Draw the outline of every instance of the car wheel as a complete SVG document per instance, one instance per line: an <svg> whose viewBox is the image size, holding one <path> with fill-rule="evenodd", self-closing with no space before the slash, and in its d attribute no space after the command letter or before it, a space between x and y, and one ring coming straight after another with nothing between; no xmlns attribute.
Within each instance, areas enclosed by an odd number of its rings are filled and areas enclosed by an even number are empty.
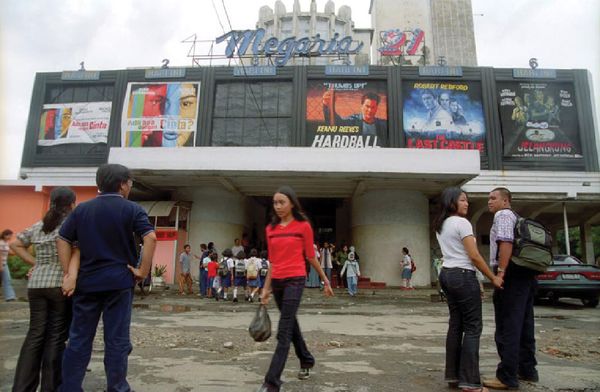
<svg viewBox="0 0 600 392"><path fill-rule="evenodd" d="M586 298L582 299L582 302L584 306L588 307L593 308L597 307L600 301L598 297L594 298Z"/></svg>

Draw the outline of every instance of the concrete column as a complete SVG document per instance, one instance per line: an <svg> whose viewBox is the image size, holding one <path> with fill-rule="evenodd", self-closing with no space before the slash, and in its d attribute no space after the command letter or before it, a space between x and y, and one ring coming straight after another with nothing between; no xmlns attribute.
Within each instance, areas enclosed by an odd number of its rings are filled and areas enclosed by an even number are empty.
<svg viewBox="0 0 600 392"><path fill-rule="evenodd" d="M413 286L430 287L430 271L431 265L430 256L428 199L421 192L413 191L383 190L371 190L354 197L352 208L352 242L360 256L361 272L375 281L382 281L391 286L400 286L402 281L400 264L402 257L402 247L408 248L417 265L417 270L413 276Z"/></svg>
<svg viewBox="0 0 600 392"><path fill-rule="evenodd" d="M183 188L177 192L177 200L189 200L193 202L189 227L188 241L192 246L194 252L199 252L199 244L213 242L220 253L226 248L232 247L235 238L241 239L244 231L248 224L245 197L219 187Z"/></svg>
<svg viewBox="0 0 600 392"><path fill-rule="evenodd" d="M590 223L586 223L580 226L580 239L582 246L581 246L583 253L582 258L585 263L595 265L594 248L591 229L592 227Z"/></svg>

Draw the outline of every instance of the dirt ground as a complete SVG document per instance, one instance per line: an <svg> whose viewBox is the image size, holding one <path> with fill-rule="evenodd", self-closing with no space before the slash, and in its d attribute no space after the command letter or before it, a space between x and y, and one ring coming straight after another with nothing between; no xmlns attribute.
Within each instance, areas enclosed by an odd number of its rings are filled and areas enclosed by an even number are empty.
<svg viewBox="0 0 600 392"><path fill-rule="evenodd" d="M340 290L336 290L336 298L324 299L318 289L306 289L299 315L300 324L307 343L317 362L309 380L301 381L296 378L299 364L292 351L285 368L283 392L365 392L406 391L425 392L450 390L443 381L444 345L448 314L446 304L432 301L435 291L423 289L407 292L394 289L364 290L353 299ZM165 290L142 298L136 290L132 320L132 340L134 349L129 359L129 382L135 391L200 391L255 391L260 386L275 346L275 334L265 343L256 343L249 337L247 329L256 307L256 303L233 303L200 298L196 296L177 296L175 290ZM521 391L600 391L600 309L584 308L577 300L562 300L560 305L536 305L536 333L540 379L539 383L521 383ZM0 304L0 391L10 391L19 350L28 327L29 314L24 283L15 282L20 301ZM493 310L489 291L483 307L484 326L480 351L480 368L483 376L493 376L498 359L493 340ZM102 334L100 326L95 342L93 353L84 385L86 391L103 391L105 387ZM275 328L278 318L278 311L271 304L270 313Z"/></svg>

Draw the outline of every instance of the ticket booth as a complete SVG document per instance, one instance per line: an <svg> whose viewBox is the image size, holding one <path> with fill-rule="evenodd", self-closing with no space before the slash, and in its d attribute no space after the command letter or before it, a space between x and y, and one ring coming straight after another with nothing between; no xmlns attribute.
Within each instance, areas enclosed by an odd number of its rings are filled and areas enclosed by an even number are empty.
<svg viewBox="0 0 600 392"><path fill-rule="evenodd" d="M179 253L183 252L183 246L187 243L188 237L188 226L191 207L191 203L174 201L144 201L138 202L147 213L156 230L157 244L152 264L153 266L162 265L166 265L166 273L164 277L166 284L174 284L176 281L175 277L178 276L180 267L177 261Z"/></svg>

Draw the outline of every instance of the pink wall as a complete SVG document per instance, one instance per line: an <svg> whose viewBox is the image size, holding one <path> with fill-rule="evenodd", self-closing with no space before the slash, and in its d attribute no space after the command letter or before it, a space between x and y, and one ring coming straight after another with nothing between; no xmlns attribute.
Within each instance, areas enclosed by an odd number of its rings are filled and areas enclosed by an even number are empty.
<svg viewBox="0 0 600 392"><path fill-rule="evenodd" d="M153 259L153 268L157 265L166 265L167 269L164 277L166 284L173 284L174 282L175 266L174 257L175 241L158 241L157 244Z"/></svg>
<svg viewBox="0 0 600 392"><path fill-rule="evenodd" d="M14 232L17 233L30 226L41 219L47 210L49 205L49 199L50 193L54 187L48 187L44 186L40 192L36 192L34 186L0 186L0 231L9 228ZM97 193L97 187L71 187L77 196L76 202L80 203L95 197Z"/></svg>

